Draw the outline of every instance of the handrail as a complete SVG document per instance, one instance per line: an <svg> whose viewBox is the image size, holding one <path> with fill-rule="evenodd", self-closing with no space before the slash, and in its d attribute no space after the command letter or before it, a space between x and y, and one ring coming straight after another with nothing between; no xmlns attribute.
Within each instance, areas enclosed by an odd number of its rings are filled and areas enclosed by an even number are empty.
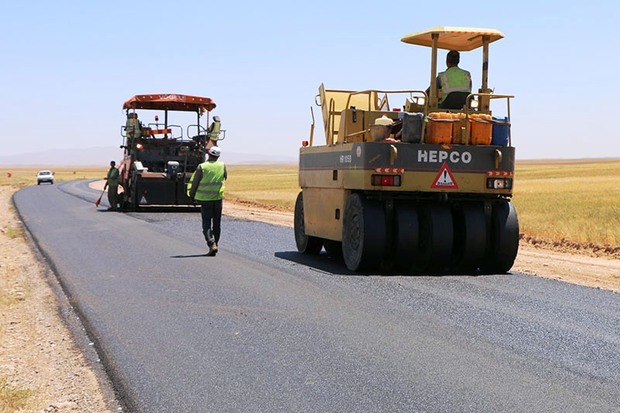
<svg viewBox="0 0 620 413"><path fill-rule="evenodd" d="M313 108L311 105L310 107L312 119L310 134L309 141L309 146L313 146L313 140L315 124L315 118Z"/></svg>
<svg viewBox="0 0 620 413"><path fill-rule="evenodd" d="M187 136L196 136L200 135L204 133L206 136L207 129L201 125L199 124L191 124L187 126L186 130ZM191 133L190 132L190 128L195 128L197 129L197 133L195 135Z"/></svg>
<svg viewBox="0 0 620 413"><path fill-rule="evenodd" d="M329 145L334 145L335 121L335 116L334 112L335 108L335 102L333 98L331 98L329 104L329 117L328 126L331 138L331 142L327 142L325 143ZM326 136L326 141L327 141L327 137Z"/></svg>
<svg viewBox="0 0 620 413"><path fill-rule="evenodd" d="M349 93L349 94L345 108L350 107L351 97L355 95L368 94L368 107L371 111L371 101L370 101L372 93L381 94L385 94L384 98L388 104L389 108L389 102L387 102L387 94L400 94L409 93L412 98L414 93L419 93L426 94L425 91L419 90L411 90L407 89L399 90L388 90L372 89L367 90L359 91L338 91L340 92Z"/></svg>
<svg viewBox="0 0 620 413"><path fill-rule="evenodd" d="M173 128L177 129L178 128L180 132L179 131L179 135L177 139L182 140L183 140L184 137L183 132L183 128L181 125L177 125L171 124L173 125L168 125L168 129L172 129Z"/></svg>
<svg viewBox="0 0 620 413"><path fill-rule="evenodd" d="M361 94L371 92L384 93L389 94L393 94L414 93L422 93L426 91L420 90L412 90L408 89L400 90L384 90L374 89L370 89L368 90L354 92L350 92L351 95L357 94Z"/></svg>

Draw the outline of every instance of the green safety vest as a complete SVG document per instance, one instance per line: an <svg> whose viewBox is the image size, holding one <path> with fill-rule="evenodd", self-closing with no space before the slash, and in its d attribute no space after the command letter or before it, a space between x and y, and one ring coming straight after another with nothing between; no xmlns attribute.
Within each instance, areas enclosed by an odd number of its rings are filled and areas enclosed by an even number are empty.
<svg viewBox="0 0 620 413"><path fill-rule="evenodd" d="M202 171L202 178L198 185L194 198L197 201L211 201L223 199L225 187L225 175L224 177L225 166L223 162L219 161L212 162L208 161L199 165ZM194 178L194 172L188 184L188 188L191 188Z"/></svg>
<svg viewBox="0 0 620 413"><path fill-rule="evenodd" d="M448 68L446 71L440 73L439 76L441 82L442 100L446 98L449 93L454 92L471 92L471 76L469 72L456 66Z"/></svg>
<svg viewBox="0 0 620 413"><path fill-rule="evenodd" d="M207 134L208 138L215 141L219 139L220 132L221 128L221 122L219 121L213 121L209 128L208 129Z"/></svg>
<svg viewBox="0 0 620 413"><path fill-rule="evenodd" d="M118 169L114 167L115 168L110 168L107 174L107 184L110 186L118 186L119 184L119 171Z"/></svg>

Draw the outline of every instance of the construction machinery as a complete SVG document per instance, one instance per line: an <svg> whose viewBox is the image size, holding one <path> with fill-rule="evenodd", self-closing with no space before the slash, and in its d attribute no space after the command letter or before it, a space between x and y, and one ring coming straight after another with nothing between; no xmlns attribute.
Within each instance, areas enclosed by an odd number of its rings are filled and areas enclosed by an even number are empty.
<svg viewBox="0 0 620 413"><path fill-rule="evenodd" d="M123 107L126 113L126 123L120 129L125 142L121 146L124 151L123 160L119 166L120 184L124 190L121 196L121 207L127 210L136 211L142 206L151 205L166 206L191 205L192 201L187 195L186 184L200 163L204 162L207 149L225 138L225 131L220 129L219 118L214 115L214 121L208 128L210 111L217 106L211 98L176 94L153 94L151 95L137 95L124 102ZM156 111L152 121L143 124L136 110ZM173 113L180 119L187 118L177 112L190 112L189 119L185 119L188 124L180 124L171 118ZM195 121L191 121L191 111L196 115ZM201 124L201 119L206 113L206 122Z"/></svg>
<svg viewBox="0 0 620 413"><path fill-rule="evenodd" d="M321 85L316 100L322 111L326 143L314 143L314 113L309 141L303 141L299 156L299 184L301 188L295 205L294 226L297 249L304 254L318 254L324 247L328 254L341 255L348 269L355 271L369 270L419 272L505 273L512 267L518 251L519 229L516 211L511 201L515 163L515 153L510 132L510 102L513 96L496 94L488 87L489 45L504 35L495 29L438 27L402 37L402 42L429 47L431 52L430 88L417 90L368 90L360 91L330 90ZM478 92L442 97L437 90L438 54L439 49L466 52L482 49L481 85ZM491 109L491 104L504 112L500 118Z"/></svg>

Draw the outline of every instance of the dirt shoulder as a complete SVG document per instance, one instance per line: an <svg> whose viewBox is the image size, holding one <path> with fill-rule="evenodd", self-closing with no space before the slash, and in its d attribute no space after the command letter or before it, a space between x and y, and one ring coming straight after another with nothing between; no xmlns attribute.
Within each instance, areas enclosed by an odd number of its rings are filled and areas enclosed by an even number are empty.
<svg viewBox="0 0 620 413"><path fill-rule="evenodd" d="M31 412L112 412L118 409L109 385L102 375L101 366L86 357L89 351L83 346L84 335L78 337L69 327L70 307L59 294L54 277L24 235L23 229L11 202L15 188L0 186L0 301L0 386L5 379L7 388L27 391L29 396L19 408L8 408L4 410L0 399L0 413L12 411ZM612 250L606 258L600 250L562 245L556 246L524 239L512 271L537 276L550 278L581 285L620 292L620 260ZM291 228L293 227L293 214L285 211L268 210L249 203L242 204L225 201L223 214L239 219L260 221Z"/></svg>
<svg viewBox="0 0 620 413"><path fill-rule="evenodd" d="M11 198L16 189L0 185L0 382L0 412L92 412L103 413L116 411L113 392L105 381L101 366L95 365L96 361L87 359L87 354L96 357L93 350L88 348L87 339L83 331L79 338L70 328L79 329L79 324L69 305L60 294L55 278L39 255L33 250L14 209Z"/></svg>

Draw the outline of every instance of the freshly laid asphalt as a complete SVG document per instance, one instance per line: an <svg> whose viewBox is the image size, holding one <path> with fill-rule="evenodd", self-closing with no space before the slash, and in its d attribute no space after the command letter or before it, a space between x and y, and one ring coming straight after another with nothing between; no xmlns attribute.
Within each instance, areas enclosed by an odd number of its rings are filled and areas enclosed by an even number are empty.
<svg viewBox="0 0 620 413"><path fill-rule="evenodd" d="M49 186L31 186L18 191L13 198L19 214L80 315L127 412L620 412L620 296L615 293L515 273L479 276L445 276L357 274L349 272L340 260L326 256L308 257L297 253L292 229L224 217L219 255L207 258L198 213L172 210L131 213L109 212L93 205L100 193L89 188L87 181L75 181Z"/></svg>

